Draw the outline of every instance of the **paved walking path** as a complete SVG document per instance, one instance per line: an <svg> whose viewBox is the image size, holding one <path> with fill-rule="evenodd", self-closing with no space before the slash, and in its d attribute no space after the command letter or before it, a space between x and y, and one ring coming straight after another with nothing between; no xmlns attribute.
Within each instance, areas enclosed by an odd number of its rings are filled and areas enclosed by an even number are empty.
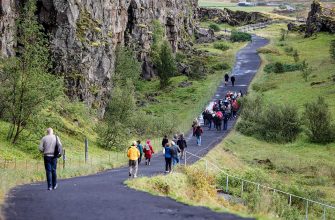
<svg viewBox="0 0 335 220"><path fill-rule="evenodd" d="M216 213L204 207L194 207L182 204L168 198L153 196L147 193L136 191L125 186L123 183L128 177L128 168L122 168L107 171L99 174L84 177L80 177L59 181L59 188L55 191L47 192L45 183L41 183L19 186L11 190L3 208L6 220L25 220L30 219L34 220L73 219L87 220L98 219L127 219L131 220L142 219L148 220L183 219L220 219L235 220L243 218L231 214L221 213ZM213 98L215 100L224 96L228 90L247 92L247 88L258 69L260 65L260 58L255 50L267 44L269 41L254 35L252 43L239 51L233 73L236 77L236 84L235 88L221 84ZM187 150L194 154L203 155L224 138L227 132L208 131L204 128L203 142L201 147L195 146L196 140L192 138L189 142ZM159 155L154 157L150 166L139 165L139 176L150 176L163 173L164 167L164 162L163 155ZM233 126L234 122L232 120L229 124L229 130ZM192 162L196 162L194 157Z"/></svg>

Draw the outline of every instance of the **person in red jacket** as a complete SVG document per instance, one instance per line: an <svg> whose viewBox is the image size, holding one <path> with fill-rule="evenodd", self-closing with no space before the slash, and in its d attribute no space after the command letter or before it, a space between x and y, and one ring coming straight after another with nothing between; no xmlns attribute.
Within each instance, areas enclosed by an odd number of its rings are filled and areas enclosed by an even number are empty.
<svg viewBox="0 0 335 220"><path fill-rule="evenodd" d="M146 165L150 165L151 158L154 153L153 146L152 148L151 141L149 140L147 140L146 144L143 149L143 150L145 157L146 161L145 163Z"/></svg>

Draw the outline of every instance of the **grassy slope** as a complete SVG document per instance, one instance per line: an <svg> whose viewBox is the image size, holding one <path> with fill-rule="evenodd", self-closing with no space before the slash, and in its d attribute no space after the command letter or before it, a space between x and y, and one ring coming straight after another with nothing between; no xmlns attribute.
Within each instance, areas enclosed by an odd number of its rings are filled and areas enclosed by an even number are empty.
<svg viewBox="0 0 335 220"><path fill-rule="evenodd" d="M254 138L245 136L233 130L226 139L207 155L207 159L214 162L232 174L273 186L301 196L331 204L335 204L335 151L334 144L329 144L325 146L309 143L303 134L294 143L282 144L267 143ZM273 89L262 94L268 102L282 103L286 102L296 105L300 112L303 111L303 105L308 101L316 99L320 95L324 96L329 104L334 118L335 118L335 88L334 83L328 77L334 74L335 64L330 61L328 49L329 42L335 36L321 33L317 38L306 39L297 34L290 33L288 39L284 42L285 46L280 46L278 41L281 25L275 25L266 29L258 31L257 34L271 39L271 44L266 47L272 50L278 50L280 54L268 54L262 55L263 61L263 67L266 63L275 61L294 62L293 58L288 56L284 51L284 47L291 47L298 49L301 60L306 59L308 63L316 69L312 78L307 83L303 80L299 72L295 72L280 74L266 74L260 70L253 82L263 86L272 85ZM211 198L206 198L209 207L223 211L227 208L234 211L247 212L241 207L224 203L215 195ZM261 205L258 214L264 218L271 218L276 214L269 214L274 210L275 204L272 208L271 202L266 202ZM130 186L165 195L149 185L141 183L150 180L145 179L128 183ZM170 178L186 178L184 173L175 173L166 177L156 177L167 184ZM204 204L186 195L182 201L190 204L199 205ZM181 192L165 193L167 195L179 201ZM259 164L256 160L267 160L271 160L272 166ZM322 86L310 86L310 82L327 81ZM202 166L200 161L195 167Z"/></svg>
<svg viewBox="0 0 335 220"><path fill-rule="evenodd" d="M96 141L96 135L94 129L97 119L88 117L88 113L77 114L86 108L82 106L71 106L70 114L64 110L67 106L64 101L60 101L58 105L60 110L44 110L46 115L52 116L52 120L44 126L55 126L59 124L59 129L56 129L57 133L61 138L67 154L66 169L62 170L59 163L59 177L66 178L81 175L85 175L125 164L126 160L125 153L121 152L119 153L106 150L97 146ZM193 83L190 87L182 88L177 87L179 83L187 80L186 76L180 76L172 78L172 85L165 91L159 91L159 80L147 81L141 81L138 86L138 92L139 98L145 99L145 94L156 93L160 94L155 97L160 103L150 103L145 107L145 111L149 111L159 117L163 117L172 113L177 116L173 120L179 121L181 131L188 129L194 117L198 115L205 104L215 91L224 74L222 71L217 71L213 74L209 75L203 80L188 80ZM0 204L3 199L6 192L13 186L31 182L44 180L44 174L41 156L37 149L39 142L40 135L33 135L29 140L25 139L16 146L14 146L6 140L6 133L9 127L8 123L0 121ZM199 50L208 50L212 52L212 55L232 65L236 51L245 44L231 44L231 49L224 52L214 49L211 44L205 45L199 45ZM84 159L84 139L86 136L89 140L89 162L85 166ZM154 138L153 143L157 149L159 146L159 140ZM6 169L4 169L4 160L7 160Z"/></svg>

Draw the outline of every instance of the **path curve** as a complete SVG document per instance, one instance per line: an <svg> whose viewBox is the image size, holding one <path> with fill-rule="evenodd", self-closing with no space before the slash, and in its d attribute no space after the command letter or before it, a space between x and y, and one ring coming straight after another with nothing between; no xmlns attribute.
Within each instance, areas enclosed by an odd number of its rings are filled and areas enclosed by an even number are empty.
<svg viewBox="0 0 335 220"><path fill-rule="evenodd" d="M89 176L73 178L59 181L59 188L55 191L48 192L46 189L45 183L41 183L19 186L11 190L3 207L4 215L7 220L25 220L30 219L34 220L73 219L87 220L98 219L127 219L132 220L143 219L147 220L196 219L222 219L231 220L244 219L235 215L224 213L217 213L203 207L194 207L179 203L169 198L154 196L147 193L134 190L127 187L123 183L128 177L127 168L120 168ZM256 50L269 42L265 39L257 36L253 36L252 42L238 52L236 56L236 63L232 73L237 77L235 89L230 86L225 87L222 82L213 98L214 101L218 97L223 97L228 90L241 90L245 93L250 83L260 66L261 60ZM202 146L196 148L194 138L189 141L188 151L198 155L203 155L222 140L228 132L205 131ZM162 155L154 157L150 167L142 165L139 168L139 176L149 176L161 174L163 169L164 164ZM235 123L229 123L229 131ZM192 162L196 162L194 157Z"/></svg>

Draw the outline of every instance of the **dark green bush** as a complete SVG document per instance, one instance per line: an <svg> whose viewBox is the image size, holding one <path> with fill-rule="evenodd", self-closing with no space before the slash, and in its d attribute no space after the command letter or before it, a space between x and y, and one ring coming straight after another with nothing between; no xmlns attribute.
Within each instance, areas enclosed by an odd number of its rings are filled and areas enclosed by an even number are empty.
<svg viewBox="0 0 335 220"><path fill-rule="evenodd" d="M271 105L264 110L259 121L260 123L258 127L258 135L263 139L268 141L279 142L289 142L294 141L300 132L300 126L301 124L297 109L294 107L286 105Z"/></svg>
<svg viewBox="0 0 335 220"><path fill-rule="evenodd" d="M237 31L232 31L230 39L233 42L240 42L251 41L252 37L251 34L246 33Z"/></svg>
<svg viewBox="0 0 335 220"><path fill-rule="evenodd" d="M214 64L212 67L213 70L218 70L216 71L222 70L226 70L230 68L229 64L225 63L216 63L218 64Z"/></svg>
<svg viewBox="0 0 335 220"><path fill-rule="evenodd" d="M219 49L220 50L225 51L229 49L229 47L226 43L222 42L215 42L213 46L215 49Z"/></svg>
<svg viewBox="0 0 335 220"><path fill-rule="evenodd" d="M213 30L215 32L219 32L221 30L219 26L219 25L213 23L209 25L209 28Z"/></svg>
<svg viewBox="0 0 335 220"><path fill-rule="evenodd" d="M329 107L323 98L319 97L317 101L312 102L305 105L304 119L305 125L307 129L307 134L312 142L321 143L327 143L335 141L335 124L332 124L332 120L330 111Z"/></svg>
<svg viewBox="0 0 335 220"><path fill-rule="evenodd" d="M293 64L284 64L280 62L275 62L277 63L272 63L268 64L264 67L264 71L268 73L273 73L271 72L278 73L291 72L300 70L301 68L301 64L297 63Z"/></svg>
<svg viewBox="0 0 335 220"><path fill-rule="evenodd" d="M300 120L297 109L291 106L283 105L275 105L265 106L261 98L259 97L254 97L252 98L244 98L242 104L242 109L241 116L242 120L237 124L237 130L246 135L253 136L267 141L278 142L289 142L295 140L300 132Z"/></svg>

